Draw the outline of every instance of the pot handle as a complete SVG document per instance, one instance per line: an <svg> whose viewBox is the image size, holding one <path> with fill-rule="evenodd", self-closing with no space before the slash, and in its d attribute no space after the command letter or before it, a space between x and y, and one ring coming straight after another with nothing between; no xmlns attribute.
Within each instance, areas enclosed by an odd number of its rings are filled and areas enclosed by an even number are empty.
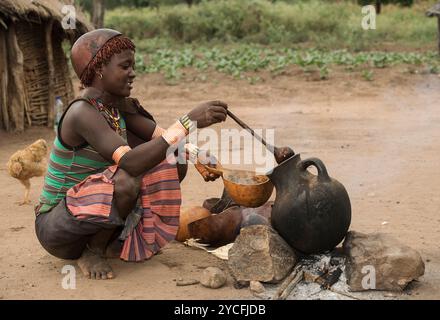
<svg viewBox="0 0 440 320"><path fill-rule="evenodd" d="M210 167L207 165L201 164L202 167L209 172L212 173L216 174L223 177L223 168L221 166L217 165L217 168Z"/></svg>
<svg viewBox="0 0 440 320"><path fill-rule="evenodd" d="M298 166L303 171L305 171L308 167L312 165L316 167L318 171L318 180L325 181L329 181L331 180L327 172L327 170L324 164L320 159L316 158L309 158L300 162Z"/></svg>

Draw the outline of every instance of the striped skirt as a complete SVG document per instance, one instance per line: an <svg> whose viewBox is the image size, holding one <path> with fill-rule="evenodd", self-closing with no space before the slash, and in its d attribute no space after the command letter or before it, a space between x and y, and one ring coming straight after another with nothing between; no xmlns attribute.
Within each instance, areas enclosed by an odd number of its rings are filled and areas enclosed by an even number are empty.
<svg viewBox="0 0 440 320"><path fill-rule="evenodd" d="M142 179L139 198L135 208L128 218L138 215L135 225L130 228L128 233L124 237L124 241L120 258L126 261L142 261L151 257L170 241L175 239L178 230L181 201L181 190L176 165L172 164L165 160L145 174ZM66 196L66 206L76 219L91 222L116 224L114 220L120 218L112 214L112 207L114 187L113 177L117 170L117 166L111 166L101 173L90 176L83 181L68 190Z"/></svg>

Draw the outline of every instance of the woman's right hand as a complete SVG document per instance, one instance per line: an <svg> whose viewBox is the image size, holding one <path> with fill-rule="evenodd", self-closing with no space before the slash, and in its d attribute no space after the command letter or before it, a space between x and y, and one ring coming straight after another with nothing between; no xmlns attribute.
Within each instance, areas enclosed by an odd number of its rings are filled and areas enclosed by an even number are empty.
<svg viewBox="0 0 440 320"><path fill-rule="evenodd" d="M189 119L197 123L197 128L204 128L216 123L218 123L226 120L227 114L227 104L221 101L210 101L201 104L189 112L188 115Z"/></svg>

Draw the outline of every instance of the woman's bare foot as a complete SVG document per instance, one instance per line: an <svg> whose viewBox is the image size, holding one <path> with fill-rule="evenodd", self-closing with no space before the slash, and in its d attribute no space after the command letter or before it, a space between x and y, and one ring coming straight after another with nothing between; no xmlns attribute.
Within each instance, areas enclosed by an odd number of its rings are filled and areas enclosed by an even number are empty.
<svg viewBox="0 0 440 320"><path fill-rule="evenodd" d="M106 259L97 254L94 253L87 248L83 252L82 256L78 259L77 263L80 268L85 276L91 279L102 279L102 280L115 278L112 269L106 260Z"/></svg>
<svg viewBox="0 0 440 320"><path fill-rule="evenodd" d="M107 246L105 253L105 257L111 259L115 259L120 258L121 253L122 251L123 243L119 240L117 239L113 241Z"/></svg>

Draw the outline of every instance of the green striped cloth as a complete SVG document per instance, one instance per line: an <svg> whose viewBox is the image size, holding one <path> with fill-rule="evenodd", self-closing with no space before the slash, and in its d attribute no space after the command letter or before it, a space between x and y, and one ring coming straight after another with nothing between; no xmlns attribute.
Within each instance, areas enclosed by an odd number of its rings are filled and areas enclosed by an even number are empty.
<svg viewBox="0 0 440 320"><path fill-rule="evenodd" d="M61 144L60 140L56 136L53 146L48 164L48 169L45 178L43 190L39 200L41 205L37 208L38 213L44 213L49 211L58 204L61 200L65 198L67 190L91 175L101 172L108 167L113 164L104 159L102 156L89 145L79 149L72 150L65 147ZM121 115L120 122L120 127L122 129L122 136L126 139L126 123Z"/></svg>

